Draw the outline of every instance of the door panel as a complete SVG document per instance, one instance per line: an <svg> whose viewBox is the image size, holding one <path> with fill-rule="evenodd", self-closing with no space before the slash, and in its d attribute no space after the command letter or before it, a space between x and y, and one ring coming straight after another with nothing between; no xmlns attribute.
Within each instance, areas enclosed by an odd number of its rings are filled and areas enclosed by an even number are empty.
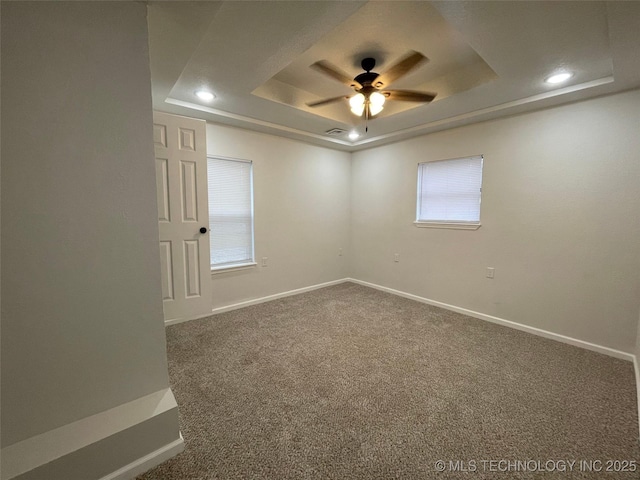
<svg viewBox="0 0 640 480"><path fill-rule="evenodd" d="M159 222L166 222L170 221L170 212L169 205L170 205L169 194L168 160L161 158L156 158L156 169L157 191L158 215Z"/></svg>
<svg viewBox="0 0 640 480"><path fill-rule="evenodd" d="M195 297L200 295L201 285L199 267L199 253L198 242L194 240L188 240L184 242L185 267L186 271L185 273L186 295L187 298Z"/></svg>
<svg viewBox="0 0 640 480"><path fill-rule="evenodd" d="M154 123L153 133L154 135L154 144L163 147L167 147L166 138L166 127L163 125Z"/></svg>
<svg viewBox="0 0 640 480"><path fill-rule="evenodd" d="M174 300L173 285L172 258L171 251L171 242L161 241L160 244L161 268L162 274L162 290L163 300Z"/></svg>
<svg viewBox="0 0 640 480"><path fill-rule="evenodd" d="M165 320L187 319L208 314L212 309L211 299L207 193L205 125L204 121L162 113L154 112L154 137L160 241L162 284ZM202 227L207 227L207 233L202 234L198 231Z"/></svg>
<svg viewBox="0 0 640 480"><path fill-rule="evenodd" d="M180 147L179 145L180 150L195 151L196 149L196 134L195 130L183 128L180 128L179 131Z"/></svg>
<svg viewBox="0 0 640 480"><path fill-rule="evenodd" d="M189 162L181 161L182 197L182 201L183 221L188 222L197 222L198 218L197 209L197 189L196 178L197 168L195 162Z"/></svg>

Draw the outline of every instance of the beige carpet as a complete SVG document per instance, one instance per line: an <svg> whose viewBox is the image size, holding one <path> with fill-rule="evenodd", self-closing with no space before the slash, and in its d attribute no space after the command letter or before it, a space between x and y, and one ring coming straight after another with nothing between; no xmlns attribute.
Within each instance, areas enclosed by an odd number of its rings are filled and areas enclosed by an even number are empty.
<svg viewBox="0 0 640 480"><path fill-rule="evenodd" d="M634 373L631 363L496 325L350 283L347 283L167 328L170 377L180 408L186 452L138 478L148 480L253 479L467 479L560 478L639 479L640 473L604 472L609 466L616 471L632 465L607 461L640 461ZM598 473L584 472L586 465L591 465ZM473 472L452 472L456 466ZM566 469L561 473L542 470Z"/></svg>

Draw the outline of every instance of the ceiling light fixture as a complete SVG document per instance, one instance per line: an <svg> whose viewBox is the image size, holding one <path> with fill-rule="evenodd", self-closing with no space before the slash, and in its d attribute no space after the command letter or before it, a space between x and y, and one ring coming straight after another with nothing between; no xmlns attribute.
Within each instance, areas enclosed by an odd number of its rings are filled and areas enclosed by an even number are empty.
<svg viewBox="0 0 640 480"><path fill-rule="evenodd" d="M357 132L353 131L351 132L350 132L348 136L350 140L354 141L359 138L360 135Z"/></svg>
<svg viewBox="0 0 640 480"><path fill-rule="evenodd" d="M358 93L349 99L350 108L353 114L357 116L362 116L365 108L365 104L366 100L364 95L362 93Z"/></svg>
<svg viewBox="0 0 640 480"><path fill-rule="evenodd" d="M376 91L371 91L373 92L358 93L349 99L349 103L352 113L357 116L361 116L366 113L366 117L375 116L383 110L385 101L385 95Z"/></svg>
<svg viewBox="0 0 640 480"><path fill-rule="evenodd" d="M383 106L385 102L385 97L381 92L374 91L369 95L370 109L371 115L376 115L383 110Z"/></svg>
<svg viewBox="0 0 640 480"><path fill-rule="evenodd" d="M207 102L211 102L215 97L215 96L212 92L205 90L199 90L195 92L195 95L202 100Z"/></svg>
<svg viewBox="0 0 640 480"><path fill-rule="evenodd" d="M552 75L545 79L545 82L551 84L556 84L561 83L566 81L573 76L572 73L566 72L561 72L563 73L559 73Z"/></svg>

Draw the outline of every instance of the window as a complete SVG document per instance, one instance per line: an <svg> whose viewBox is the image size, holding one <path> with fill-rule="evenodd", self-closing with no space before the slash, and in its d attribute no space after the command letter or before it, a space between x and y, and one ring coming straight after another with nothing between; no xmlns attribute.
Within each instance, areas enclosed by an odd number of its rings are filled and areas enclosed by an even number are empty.
<svg viewBox="0 0 640 480"><path fill-rule="evenodd" d="M480 225L480 212L483 157L478 155L472 157L421 163L418 166L417 217L415 224L419 226L447 228L458 228L477 229Z"/></svg>
<svg viewBox="0 0 640 480"><path fill-rule="evenodd" d="M208 157L207 164L208 196L210 236L210 257L212 270L241 266L254 263L253 218L253 202L252 163L248 161L221 158L217 157Z"/></svg>

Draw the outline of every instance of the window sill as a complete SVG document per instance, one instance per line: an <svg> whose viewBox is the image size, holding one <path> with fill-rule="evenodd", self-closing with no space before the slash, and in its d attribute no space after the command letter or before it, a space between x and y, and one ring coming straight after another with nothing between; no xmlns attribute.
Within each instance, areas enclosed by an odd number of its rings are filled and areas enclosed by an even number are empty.
<svg viewBox="0 0 640 480"><path fill-rule="evenodd" d="M253 262L248 263L237 264L225 266L213 267L211 269L211 274L213 275L225 273L253 268L257 266L257 263Z"/></svg>
<svg viewBox="0 0 640 480"><path fill-rule="evenodd" d="M481 223L453 223L437 222L433 222L415 221L414 224L416 227L423 228L434 228L449 229L472 230L476 230L481 227Z"/></svg>

